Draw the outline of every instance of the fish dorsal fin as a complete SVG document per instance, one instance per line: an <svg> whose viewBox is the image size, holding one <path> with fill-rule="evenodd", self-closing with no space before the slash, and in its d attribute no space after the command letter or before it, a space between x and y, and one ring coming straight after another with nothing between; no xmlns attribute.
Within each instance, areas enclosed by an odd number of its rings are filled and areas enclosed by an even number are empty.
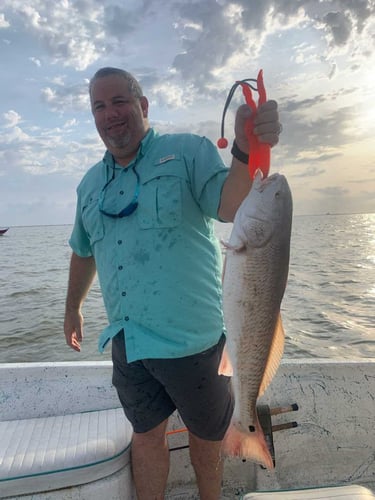
<svg viewBox="0 0 375 500"><path fill-rule="evenodd" d="M267 361L265 370L260 386L258 396L259 397L264 394L264 393L271 382L280 364L284 349L285 335L283 327L280 313L279 313L275 327L275 330Z"/></svg>

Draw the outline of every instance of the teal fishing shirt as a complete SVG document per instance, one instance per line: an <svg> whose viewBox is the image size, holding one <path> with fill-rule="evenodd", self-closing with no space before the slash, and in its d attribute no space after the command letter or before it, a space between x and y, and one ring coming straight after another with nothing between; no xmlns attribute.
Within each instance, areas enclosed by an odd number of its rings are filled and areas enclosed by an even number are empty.
<svg viewBox="0 0 375 500"><path fill-rule="evenodd" d="M213 219L217 219L221 193L228 171L215 147L208 139L190 134L159 135L151 128L141 143L136 157L127 168L117 165L108 150L103 159L86 173L77 189L77 207L75 223L69 242L74 253L81 257L94 257L109 324L100 336L98 349L102 351L111 338L124 329L128 361L151 358L176 358L198 353L217 343L224 329L222 309L221 269L222 265L220 246L214 232ZM127 217L111 218L100 210L116 215L133 200L138 191L138 208Z"/></svg>

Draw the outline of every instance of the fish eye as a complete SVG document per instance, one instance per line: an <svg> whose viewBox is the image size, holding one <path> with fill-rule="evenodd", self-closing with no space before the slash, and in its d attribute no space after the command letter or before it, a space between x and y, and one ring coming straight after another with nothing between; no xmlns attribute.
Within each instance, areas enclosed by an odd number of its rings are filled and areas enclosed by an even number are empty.
<svg viewBox="0 0 375 500"><path fill-rule="evenodd" d="M275 194L275 198L279 198L280 196L280 191L277 191Z"/></svg>

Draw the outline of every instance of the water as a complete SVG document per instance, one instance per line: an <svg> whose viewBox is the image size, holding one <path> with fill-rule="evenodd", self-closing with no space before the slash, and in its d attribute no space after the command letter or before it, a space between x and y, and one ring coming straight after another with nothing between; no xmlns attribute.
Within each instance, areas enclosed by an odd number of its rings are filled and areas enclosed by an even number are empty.
<svg viewBox="0 0 375 500"><path fill-rule="evenodd" d="M282 305L282 313L286 337L285 358L319 357L339 359L353 359L373 357L375 353L375 214L357 214L351 215L300 216L294 218L292 235L291 256L288 285ZM0 237L0 362L68 361L77 360L110 360L110 349L101 356L97 351L97 337L106 324L106 317L97 281L95 281L84 306L85 336L81 353L74 352L66 346L63 331L63 320L70 251L67 241L71 231L71 226L38 226L34 227L11 227L6 235ZM218 237L225 239L230 231L231 225L217 224Z"/></svg>

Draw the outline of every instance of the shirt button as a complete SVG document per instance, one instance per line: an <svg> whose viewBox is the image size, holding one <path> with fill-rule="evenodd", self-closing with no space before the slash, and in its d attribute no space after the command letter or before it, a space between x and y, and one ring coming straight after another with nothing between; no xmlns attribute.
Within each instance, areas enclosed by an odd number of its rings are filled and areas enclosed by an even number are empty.
<svg viewBox="0 0 375 500"><path fill-rule="evenodd" d="M125 291L123 291L122 294L122 296L126 296L127 292Z"/></svg>
<svg viewBox="0 0 375 500"><path fill-rule="evenodd" d="M127 316L126 315L124 319L126 320L124 321L129 321L129 317Z"/></svg>
<svg viewBox="0 0 375 500"><path fill-rule="evenodd" d="M120 264L118 267L118 270L122 270L123 268L122 264L121 266Z"/></svg>
<svg viewBox="0 0 375 500"><path fill-rule="evenodd" d="M118 240L117 244L118 242L118 245L121 245L122 244L122 240Z"/></svg>
<svg viewBox="0 0 375 500"><path fill-rule="evenodd" d="M125 194L124 193L124 191L122 190L118 193L121 195Z"/></svg>

